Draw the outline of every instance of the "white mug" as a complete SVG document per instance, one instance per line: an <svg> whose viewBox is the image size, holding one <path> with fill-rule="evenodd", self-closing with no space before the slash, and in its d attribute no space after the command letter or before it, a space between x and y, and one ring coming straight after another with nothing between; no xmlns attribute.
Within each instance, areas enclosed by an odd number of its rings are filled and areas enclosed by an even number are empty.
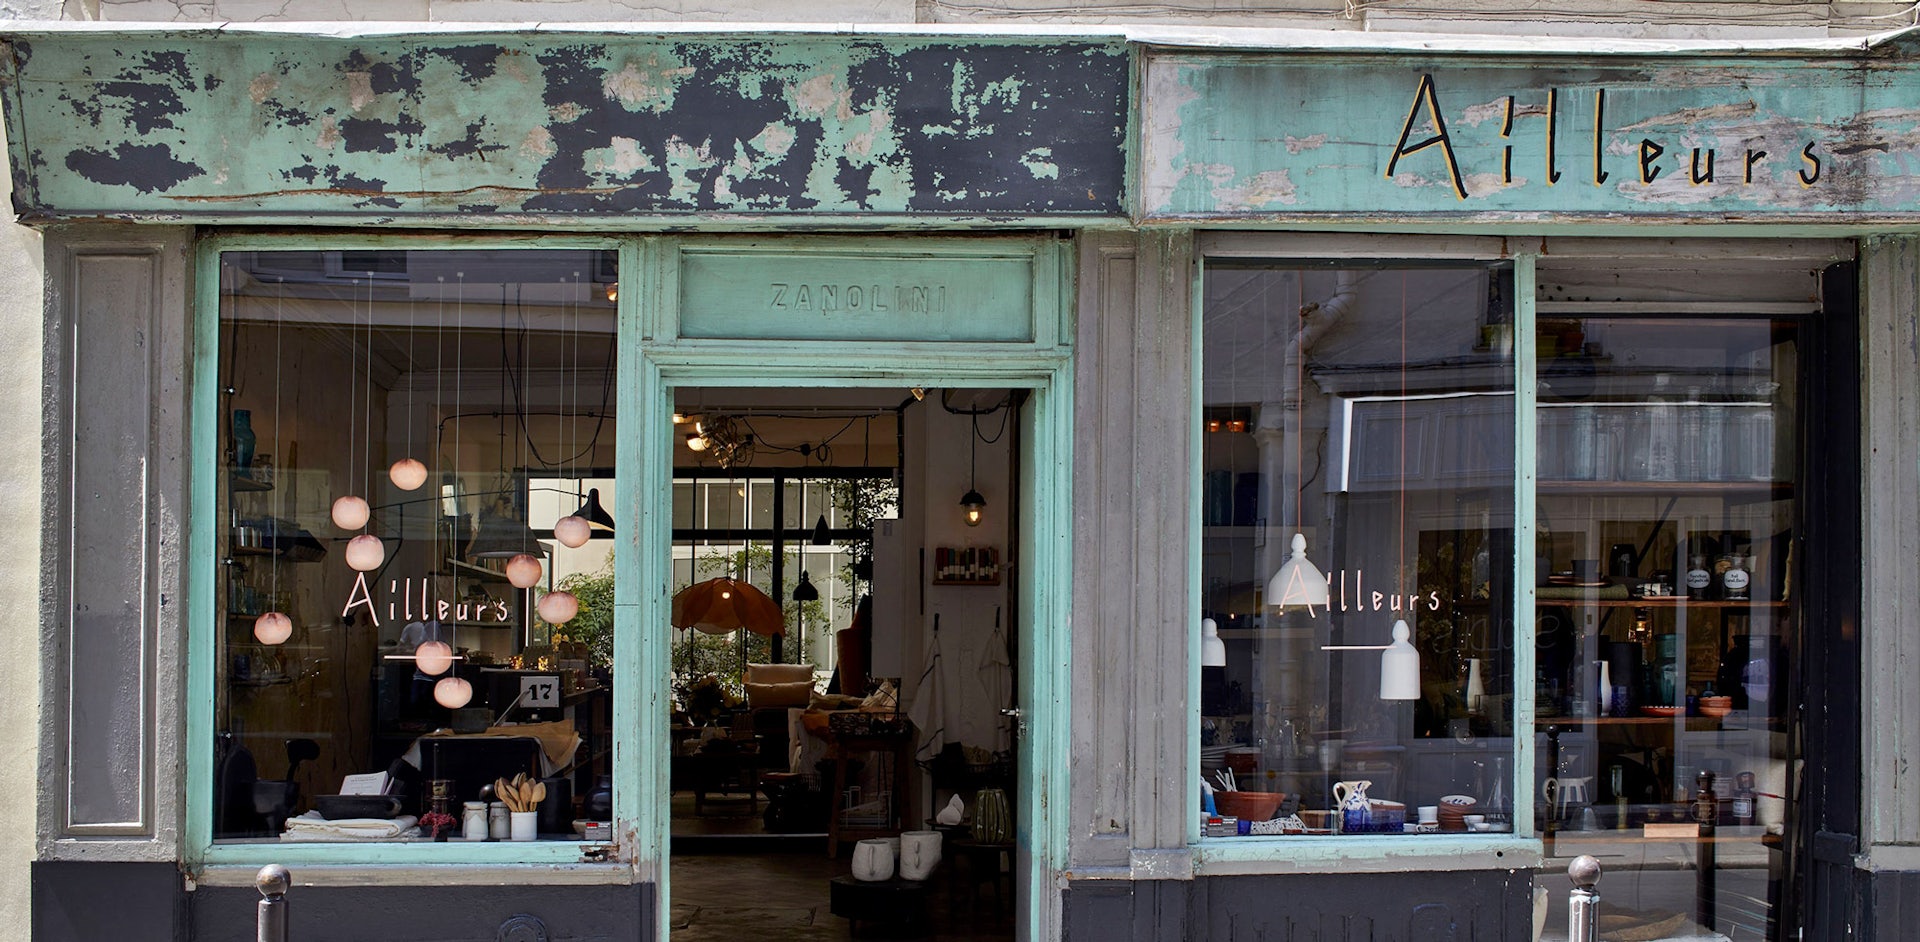
<svg viewBox="0 0 1920 942"><path fill-rule="evenodd" d="M860 840L855 846L852 861L852 877L863 882L878 882L891 879L894 869L894 861L892 849L888 840L882 839Z"/></svg>
<svg viewBox="0 0 1920 942"><path fill-rule="evenodd" d="M1417 820L1420 825L1430 825L1438 823L1437 811L1439 806L1417 806Z"/></svg>
<svg viewBox="0 0 1920 942"><path fill-rule="evenodd" d="M901 836L902 855L899 860L899 874L902 879L913 881L925 880L932 873L941 860L942 836L938 831L925 830L905 832Z"/></svg>

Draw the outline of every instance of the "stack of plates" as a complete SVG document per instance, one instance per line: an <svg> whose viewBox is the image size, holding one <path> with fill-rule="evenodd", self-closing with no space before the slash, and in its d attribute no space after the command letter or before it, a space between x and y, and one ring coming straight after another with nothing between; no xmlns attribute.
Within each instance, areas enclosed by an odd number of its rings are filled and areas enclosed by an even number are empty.
<svg viewBox="0 0 1920 942"><path fill-rule="evenodd" d="M1200 750L1201 760L1201 766L1204 771L1214 771L1223 767L1225 753L1235 746L1231 744L1225 745L1202 746Z"/></svg>
<svg viewBox="0 0 1920 942"><path fill-rule="evenodd" d="M1439 830L1447 832L1463 832L1468 830L1463 816L1473 813L1478 799L1464 795L1451 795L1440 798L1438 812Z"/></svg>

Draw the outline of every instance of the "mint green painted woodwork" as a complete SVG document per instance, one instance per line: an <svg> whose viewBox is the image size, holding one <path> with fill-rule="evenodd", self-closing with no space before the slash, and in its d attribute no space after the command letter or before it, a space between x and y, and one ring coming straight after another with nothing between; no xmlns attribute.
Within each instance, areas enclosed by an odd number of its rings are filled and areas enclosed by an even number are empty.
<svg viewBox="0 0 1920 942"><path fill-rule="evenodd" d="M1144 98L1143 213L1148 218L1295 217L1341 214L1348 222L1428 214L1427 224L1485 214L1534 224L1566 217L1665 216L1704 221L1916 218L1920 203L1920 64L1899 56L1813 62L1762 58L1537 58L1169 55L1149 57Z"/></svg>
<svg viewBox="0 0 1920 942"><path fill-rule="evenodd" d="M1022 633L1020 692L1030 732L1020 740L1020 793L1014 824L1024 878L1024 935L1041 939L1056 922L1054 876L1065 864L1069 734L1066 705L1071 564L1072 378L1068 347L1058 340L1073 330L1071 243L1050 238L920 239L909 254L887 239L848 237L757 239L521 235L484 236L352 235L217 235L199 245L194 331L196 363L215 363L219 304L218 258L225 251L324 248L618 248L620 276L616 455L623 486L616 506L615 670L634 694L614 699L617 864L581 864L578 843L214 844L211 839L215 628L216 464L218 371L197 368L192 376L194 461L187 463L193 501L189 533L188 804L184 861L190 868L283 864L357 874L365 867L492 866L567 880L657 879L671 900L667 676L669 632L647 628L667 623L669 590L670 492L672 484L672 393L677 385L1014 387L1029 390L1028 452L1021 464L1025 572L1019 599L1024 623L1041 627ZM858 344L770 340L684 341L674 336L679 261L687 258L754 259L762 286L771 270L823 271L811 259L861 259L866 277L895 264L979 279L974 266L1020 273L1003 290L1030 298L1024 322L1033 342L1001 344L956 343L909 331L901 342ZM671 906L662 904L654 936L666 939Z"/></svg>
<svg viewBox="0 0 1920 942"><path fill-rule="evenodd" d="M1117 218L1123 212L1133 56L1117 39L858 37L833 34L673 35L500 32L340 36L171 30L167 31L6 32L0 71L17 210L28 220L103 214L217 222L273 218L309 224L343 216L395 221L437 217L472 225L525 226L528 219L606 226L699 214L892 217Z"/></svg>
<svg viewBox="0 0 1920 942"><path fill-rule="evenodd" d="M680 337L798 340L1027 342L1034 339L1032 282L1035 275L1032 254L959 259L897 254L784 254L695 249L679 258Z"/></svg>

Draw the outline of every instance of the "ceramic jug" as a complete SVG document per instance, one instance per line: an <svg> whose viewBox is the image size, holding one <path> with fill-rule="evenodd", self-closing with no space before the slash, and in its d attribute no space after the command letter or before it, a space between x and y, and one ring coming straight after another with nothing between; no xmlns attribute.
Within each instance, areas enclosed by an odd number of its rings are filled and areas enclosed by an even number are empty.
<svg viewBox="0 0 1920 942"><path fill-rule="evenodd" d="M1335 803L1339 813L1340 830L1344 833L1363 833L1371 830L1372 820L1371 808L1366 789L1372 785L1370 780L1337 781L1333 787Z"/></svg>
<svg viewBox="0 0 1920 942"><path fill-rule="evenodd" d="M868 882L878 882L891 879L894 868L894 858L890 843L884 839L860 840L855 846L852 861L852 876L857 880Z"/></svg>
<svg viewBox="0 0 1920 942"><path fill-rule="evenodd" d="M898 868L900 877L905 880L918 881L926 879L934 870L941 858L942 834L937 831L926 830L905 832L901 836L901 854Z"/></svg>
<svg viewBox="0 0 1920 942"><path fill-rule="evenodd" d="M973 838L980 843L1010 843L1013 839L1013 824L1010 806L1005 792L999 788L983 788L977 793L972 831Z"/></svg>

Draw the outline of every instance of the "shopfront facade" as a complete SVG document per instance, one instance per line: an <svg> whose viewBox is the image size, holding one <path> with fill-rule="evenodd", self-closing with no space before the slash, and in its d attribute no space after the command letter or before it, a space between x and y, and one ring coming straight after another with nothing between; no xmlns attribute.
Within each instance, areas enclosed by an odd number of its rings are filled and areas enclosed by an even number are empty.
<svg viewBox="0 0 1920 942"><path fill-rule="evenodd" d="M296 926L351 925L367 937L490 938L528 916L553 938L666 938L674 891L663 806L666 640L643 626L666 622L675 387L992 387L1024 390L1013 605L1021 621L1017 937L1534 939L1572 853L1598 853L1625 910L1735 938L1902 938L1920 865L1920 786L1898 760L1920 736L1905 653L1915 645L1920 375L1920 114L1912 35L1752 51L1713 45L1338 43L1297 33L1229 46L1149 32L946 33L87 31L13 30L5 102L16 211L45 240L43 535L34 937L91 939L132 924L205 939L249 932L254 871L276 861L295 870ZM250 501L296 490L233 485L235 410L265 442L290 413L336 437L347 462L276 455L278 479L403 505L378 477L435 428L453 506L510 467L462 459L455 416L569 410L583 389L621 423L583 445L577 423L550 444L608 487L616 615L605 757L615 826L604 842L295 844L222 824L220 740L331 706L284 694L239 625L310 590L332 608L295 645L406 622L416 589L396 570L387 596L338 560L298 560L237 538ZM506 376L464 404L421 381L374 404L374 357L427 317L508 338L437 373ZM269 397L293 357L368 384L343 410ZM1248 792L1288 794L1230 835L1201 813L1230 767ZM438 567L442 532L379 520L395 562ZM288 557L239 606L232 560ZM307 655L304 670L380 674L364 654ZM368 756L340 751L327 775L364 771ZM1339 807L1359 780L1373 790L1356 819ZM1317 571L1284 570L1297 544ZM103 880L125 905L97 906Z"/></svg>

